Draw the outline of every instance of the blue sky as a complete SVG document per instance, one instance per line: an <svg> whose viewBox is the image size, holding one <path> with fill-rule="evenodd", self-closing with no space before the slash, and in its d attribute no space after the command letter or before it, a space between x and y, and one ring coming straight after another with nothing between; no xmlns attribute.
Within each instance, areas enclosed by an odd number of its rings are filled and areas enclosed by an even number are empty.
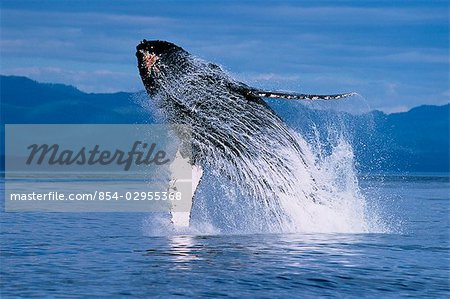
<svg viewBox="0 0 450 299"><path fill-rule="evenodd" d="M447 104L450 98L449 75L449 1L207 1L47 1L1 1L1 74L23 75L39 81L71 84L86 92L138 91L142 89L134 56L136 44L144 38L168 40L205 59L218 63L234 76L245 82L258 87L316 93L330 93L353 91L360 93L372 109L380 109L386 112L404 111L411 107L423 104Z"/></svg>

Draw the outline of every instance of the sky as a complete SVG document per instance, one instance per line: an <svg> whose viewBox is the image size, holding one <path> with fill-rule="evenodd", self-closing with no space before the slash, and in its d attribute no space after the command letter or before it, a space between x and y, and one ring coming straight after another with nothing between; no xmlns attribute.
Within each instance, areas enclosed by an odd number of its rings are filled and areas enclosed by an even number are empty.
<svg viewBox="0 0 450 299"><path fill-rule="evenodd" d="M250 85L262 88L295 91L306 93L335 93L353 91L358 92L372 109L378 109L388 113L405 111L413 107L424 104L448 104L450 98L449 75L449 1L291 1L151 1L41 0L37 1L1 0L1 30L0 73L4 75L22 75L41 82L62 83L72 85L86 92L138 91L143 89L136 66L135 47L143 39L151 40L155 39L171 41L194 55L219 64L233 76Z"/></svg>

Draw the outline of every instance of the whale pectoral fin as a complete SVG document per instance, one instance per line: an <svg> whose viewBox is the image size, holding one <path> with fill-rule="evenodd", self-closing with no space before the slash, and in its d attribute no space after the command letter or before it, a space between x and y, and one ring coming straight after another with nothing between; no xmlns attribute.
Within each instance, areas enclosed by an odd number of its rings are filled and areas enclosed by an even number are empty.
<svg viewBox="0 0 450 299"><path fill-rule="evenodd" d="M290 100L335 100L350 97L358 94L353 92L348 93L328 95L318 95L306 94L294 93L274 91L269 91L255 90L251 92L258 97L267 98L283 99Z"/></svg>
<svg viewBox="0 0 450 299"><path fill-rule="evenodd" d="M179 150L174 160L170 166L171 178L169 189L169 193L173 193L180 192L184 193L181 201L176 200L172 201L170 210L171 218L171 222L177 227L188 227L190 220L192 207L195 193L203 175L203 170L201 166L197 165L191 165L189 158L183 158ZM192 177L186 178L186 172L190 172Z"/></svg>
<svg viewBox="0 0 450 299"><path fill-rule="evenodd" d="M272 98L276 99L297 100L334 100L341 99L357 95L358 94L354 92L328 95L322 95L304 94L292 92L274 91L266 91L251 87L243 83L239 82L235 82L230 85L230 89L246 97L250 100L254 100L258 98Z"/></svg>

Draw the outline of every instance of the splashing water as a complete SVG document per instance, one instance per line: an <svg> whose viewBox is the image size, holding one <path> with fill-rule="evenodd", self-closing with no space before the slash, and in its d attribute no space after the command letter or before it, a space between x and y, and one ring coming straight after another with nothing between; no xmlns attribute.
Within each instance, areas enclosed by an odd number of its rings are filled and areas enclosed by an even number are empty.
<svg viewBox="0 0 450 299"><path fill-rule="evenodd" d="M249 197L239 184L228 182L219 175L215 174L205 179L195 202L193 225L195 230L201 230L202 226L206 225L209 231L211 225L223 232L241 233L264 232L316 232L329 233L333 232L352 233L380 232L384 231L383 225L379 222L374 211L369 211L365 199L358 186L351 145L343 138L339 139L329 155L320 157L312 146L299 136L297 136L298 141L302 148L304 155L303 159L287 149L279 154L285 154L292 163L291 176L285 192L278 191L276 199L279 203L276 209L262 204L259 197ZM287 177L277 177L272 172L269 176L271 180L262 196L273 196L272 183L275 185L285 181ZM255 168L264 167L263 162L255 158L253 162ZM313 182L303 179L306 171L314 178ZM305 189L310 191L316 202L305 196ZM304 167L303 161L307 162L308 168ZM250 180L244 184L253 184Z"/></svg>

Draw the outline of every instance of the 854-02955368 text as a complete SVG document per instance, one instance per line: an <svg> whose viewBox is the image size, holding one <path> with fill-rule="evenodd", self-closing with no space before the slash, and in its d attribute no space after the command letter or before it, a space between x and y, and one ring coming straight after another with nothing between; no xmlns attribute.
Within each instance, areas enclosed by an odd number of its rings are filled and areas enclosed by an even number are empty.
<svg viewBox="0 0 450 299"><path fill-rule="evenodd" d="M122 183L115 181L107 183L103 182L75 182L71 181L70 183L58 183L52 182L48 185L42 186L43 182L25 184L26 186L22 183L8 182L9 186L5 194L5 210L8 212L167 212L176 207L182 211L188 208L187 203L187 198L191 195L189 183L181 185L181 189L175 190L165 190L156 184L145 187L145 184L139 182L134 184L128 182Z"/></svg>

